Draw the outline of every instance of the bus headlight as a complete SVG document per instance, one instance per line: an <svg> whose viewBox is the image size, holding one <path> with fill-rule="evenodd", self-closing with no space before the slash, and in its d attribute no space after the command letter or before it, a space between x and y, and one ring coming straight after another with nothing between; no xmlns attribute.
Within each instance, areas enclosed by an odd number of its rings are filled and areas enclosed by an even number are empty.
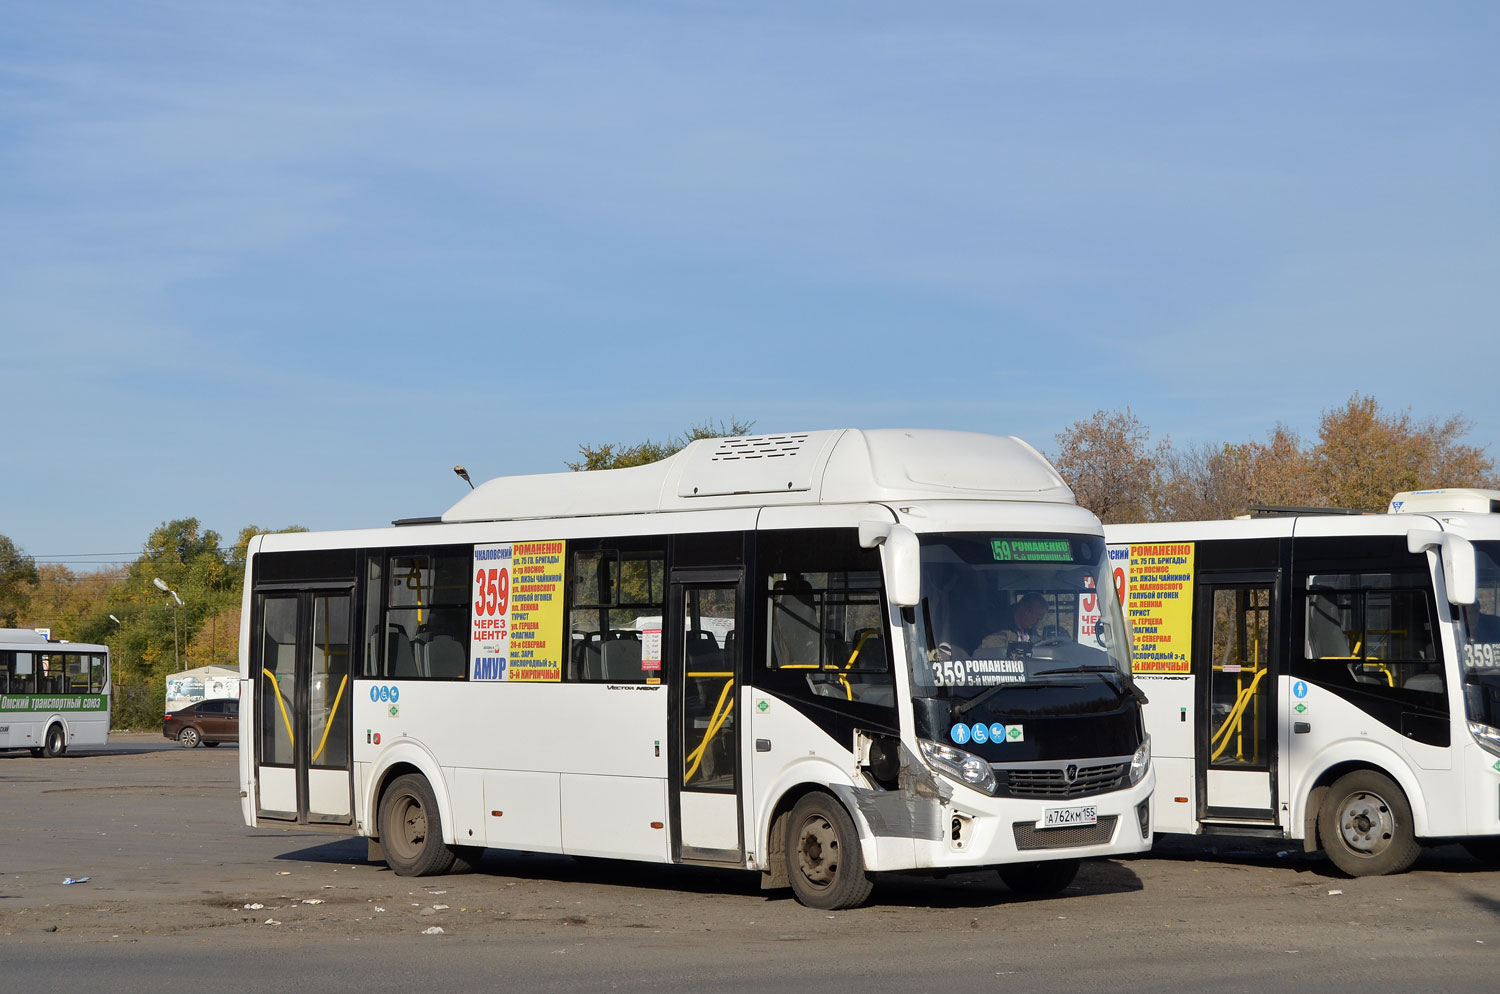
<svg viewBox="0 0 1500 994"><path fill-rule="evenodd" d="M1129 781L1132 786L1138 783L1146 774L1150 767L1151 757L1151 736L1145 735L1141 744L1132 757L1129 774Z"/></svg>
<svg viewBox="0 0 1500 994"><path fill-rule="evenodd" d="M1468 725L1469 731L1484 750L1496 756L1500 756L1500 729L1482 723L1470 721Z"/></svg>
<svg viewBox="0 0 1500 994"><path fill-rule="evenodd" d="M918 739L922 754L928 764L961 783L992 795L996 787L995 775L988 762L978 756L952 746L925 739Z"/></svg>

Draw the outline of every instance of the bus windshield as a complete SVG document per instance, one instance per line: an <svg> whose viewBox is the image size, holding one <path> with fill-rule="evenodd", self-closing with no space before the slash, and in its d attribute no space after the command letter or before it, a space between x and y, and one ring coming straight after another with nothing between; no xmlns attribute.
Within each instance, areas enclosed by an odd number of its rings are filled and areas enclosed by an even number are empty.
<svg viewBox="0 0 1500 994"><path fill-rule="evenodd" d="M1477 571L1477 597L1475 603L1464 607L1458 631L1459 653L1464 672L1465 695L1469 720L1493 727L1500 727L1500 541L1474 542Z"/></svg>
<svg viewBox="0 0 1500 994"><path fill-rule="evenodd" d="M1123 618L1113 585L1105 542L1099 537L1077 535L950 533L921 536L922 596L914 624L907 625L913 695L950 700L958 711L994 697L998 689L1069 684L1107 684L1119 694L1129 689L1130 656Z"/></svg>

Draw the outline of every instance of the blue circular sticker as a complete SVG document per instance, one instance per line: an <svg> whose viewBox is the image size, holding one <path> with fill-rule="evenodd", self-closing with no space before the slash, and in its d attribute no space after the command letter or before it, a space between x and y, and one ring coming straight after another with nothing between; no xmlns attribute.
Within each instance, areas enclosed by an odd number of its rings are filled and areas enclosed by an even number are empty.
<svg viewBox="0 0 1500 994"><path fill-rule="evenodd" d="M372 702L379 702L380 689L378 685L372 685L370 689L370 697Z"/></svg>
<svg viewBox="0 0 1500 994"><path fill-rule="evenodd" d="M977 744L985 744L989 739L988 725L982 723L975 723L972 727L971 733L973 741Z"/></svg>
<svg viewBox="0 0 1500 994"><path fill-rule="evenodd" d="M1302 698L1306 696L1308 691L1307 684L1303 681L1297 681L1293 687L1293 692L1296 698Z"/></svg>
<svg viewBox="0 0 1500 994"><path fill-rule="evenodd" d="M379 698L382 703L388 702L390 699L390 689L386 686L382 685L379 689Z"/></svg>
<svg viewBox="0 0 1500 994"><path fill-rule="evenodd" d="M400 695L399 688L395 686L390 686L389 693L390 700L393 704L398 701Z"/></svg>
<svg viewBox="0 0 1500 994"><path fill-rule="evenodd" d="M992 741L999 742L1004 742L1006 739L1006 726L1000 723L992 723L989 727L989 734Z"/></svg>
<svg viewBox="0 0 1500 994"><path fill-rule="evenodd" d="M953 726L950 732L950 736L955 743L962 745L968 743L971 733L970 726L962 723L958 723Z"/></svg>

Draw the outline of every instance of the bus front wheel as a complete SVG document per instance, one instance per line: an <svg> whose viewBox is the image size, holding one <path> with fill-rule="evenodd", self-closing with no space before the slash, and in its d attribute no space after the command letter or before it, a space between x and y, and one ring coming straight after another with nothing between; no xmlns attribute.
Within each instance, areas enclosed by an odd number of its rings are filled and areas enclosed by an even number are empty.
<svg viewBox="0 0 1500 994"><path fill-rule="evenodd" d="M44 755L49 758L61 757L66 751L66 737L61 725L54 724L50 726L47 732L43 749Z"/></svg>
<svg viewBox="0 0 1500 994"><path fill-rule="evenodd" d="M1400 787L1383 774L1370 770L1357 770L1337 779L1325 796L1317 820L1319 839L1328 857L1343 872L1354 877L1390 874L1404 871L1414 862L1420 851L1415 835L1410 807Z"/></svg>
<svg viewBox="0 0 1500 994"><path fill-rule="evenodd" d="M804 796L795 804L788 819L786 857L789 882L799 902L809 907L822 910L835 910L856 907L867 899L873 887L865 871L857 832L852 819L842 805L827 793L815 792Z"/></svg>
<svg viewBox="0 0 1500 994"><path fill-rule="evenodd" d="M446 873L455 864L455 853L443 842L441 820L435 796L427 780L421 774L405 774L393 780L381 797L378 821L380 840L387 863L396 874L403 876L425 876Z"/></svg>

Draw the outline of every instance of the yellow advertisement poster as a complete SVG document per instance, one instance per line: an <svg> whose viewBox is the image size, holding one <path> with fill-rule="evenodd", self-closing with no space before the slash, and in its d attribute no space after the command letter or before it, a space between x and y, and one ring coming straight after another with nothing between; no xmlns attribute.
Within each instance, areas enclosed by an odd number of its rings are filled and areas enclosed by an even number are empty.
<svg viewBox="0 0 1500 994"><path fill-rule="evenodd" d="M1123 604L1133 632L1133 670L1139 674L1186 674L1191 672L1192 624L1194 573L1194 544L1190 543L1132 544L1129 550L1128 571L1123 590Z"/></svg>
<svg viewBox="0 0 1500 994"><path fill-rule="evenodd" d="M560 681L562 676L563 656L567 648L564 638L564 603L565 541L544 541L540 542L516 542L512 544L510 587L510 618L508 679L514 681Z"/></svg>

